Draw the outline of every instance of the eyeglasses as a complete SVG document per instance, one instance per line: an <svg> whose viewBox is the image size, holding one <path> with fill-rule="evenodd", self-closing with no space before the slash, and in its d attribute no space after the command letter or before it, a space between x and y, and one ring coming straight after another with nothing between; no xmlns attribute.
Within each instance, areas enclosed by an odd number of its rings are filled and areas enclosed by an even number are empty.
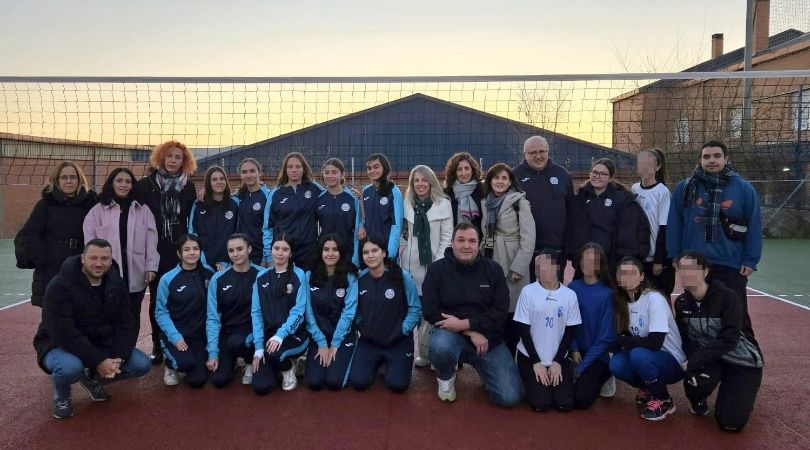
<svg viewBox="0 0 810 450"><path fill-rule="evenodd" d="M73 181L78 180L79 177L76 175L62 175L58 178L62 181Z"/></svg>
<svg viewBox="0 0 810 450"><path fill-rule="evenodd" d="M528 157L537 157L541 155L544 155L548 153L548 151L531 151L529 152L524 152L524 155Z"/></svg>
<svg viewBox="0 0 810 450"><path fill-rule="evenodd" d="M591 175L597 178L609 178L610 176L610 174L606 172L602 172L594 170L592 170L591 173Z"/></svg>

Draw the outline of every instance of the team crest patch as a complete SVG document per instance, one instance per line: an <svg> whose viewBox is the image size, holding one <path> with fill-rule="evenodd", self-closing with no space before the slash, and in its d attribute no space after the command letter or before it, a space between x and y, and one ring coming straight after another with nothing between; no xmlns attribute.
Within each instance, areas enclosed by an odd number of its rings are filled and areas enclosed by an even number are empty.
<svg viewBox="0 0 810 450"><path fill-rule="evenodd" d="M232 211L227 211L225 214L225 218L228 220L230 220L232 219L234 215Z"/></svg>
<svg viewBox="0 0 810 450"><path fill-rule="evenodd" d="M606 199L605 200L604 205L607 207L609 207L613 204L612 199L608 198Z"/></svg>
<svg viewBox="0 0 810 450"><path fill-rule="evenodd" d="M293 291L293 285L291 284L287 284L286 288L286 292L287 294L291 294Z"/></svg>
<svg viewBox="0 0 810 450"><path fill-rule="evenodd" d="M350 209L350 205L347 203L343 203L341 206L341 210L345 212L348 212Z"/></svg>
<svg viewBox="0 0 810 450"><path fill-rule="evenodd" d="M386 290L384 294L387 299L389 299L389 300L394 298L395 294L394 290L389 288L389 289Z"/></svg>
<svg viewBox="0 0 810 450"><path fill-rule="evenodd" d="M344 288L340 288L336 290L336 296L340 298L341 298L345 297L346 293L346 291Z"/></svg>
<svg viewBox="0 0 810 450"><path fill-rule="evenodd" d="M380 205L386 206L389 202L388 198L386 197L382 197L379 201Z"/></svg>
<svg viewBox="0 0 810 450"><path fill-rule="evenodd" d="M550 179L549 180L552 185L556 185L559 184L559 181L557 177L550 177Z"/></svg>
<svg viewBox="0 0 810 450"><path fill-rule="evenodd" d="M206 210L205 209L201 209L199 212L200 215L204 215L206 214Z"/></svg>
<svg viewBox="0 0 810 450"><path fill-rule="evenodd" d="M310 199L312 196L312 195L311 191L307 190L304 195L304 196L306 199Z"/></svg>
<svg viewBox="0 0 810 450"><path fill-rule="evenodd" d="M261 204L259 202L255 202L252 208L255 211L259 211L261 208Z"/></svg>

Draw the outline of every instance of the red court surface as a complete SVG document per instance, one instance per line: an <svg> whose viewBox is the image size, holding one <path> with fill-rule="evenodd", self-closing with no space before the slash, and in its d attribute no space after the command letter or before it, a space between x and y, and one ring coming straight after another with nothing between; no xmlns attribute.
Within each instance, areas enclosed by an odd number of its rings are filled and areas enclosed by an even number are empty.
<svg viewBox="0 0 810 450"><path fill-rule="evenodd" d="M810 311L765 296L751 295L749 302L756 333L766 357L765 376L749 426L740 434L721 433L712 417L693 417L679 383L670 387L679 411L662 422L646 422L637 415L631 388L619 382L615 398L599 400L589 411L534 413L525 405L510 411L491 406L473 368L464 367L457 382L458 399L451 405L437 400L435 380L430 369L414 369L412 388L405 394L391 394L378 382L368 392L309 392L301 382L294 392L274 392L263 398L253 394L250 387L235 383L220 391L209 385L198 391L187 386L165 387L162 382L163 367L155 367L145 378L117 383L107 387L113 398L105 403L93 403L79 386L73 385L74 417L63 421L51 418L51 380L37 367L31 341L39 319L39 310L28 303L0 311L0 376L5 381L1 387L0 447L7 448L59 449L84 448L441 448L642 448L667 449L706 448L767 449L810 448ZM143 330L139 346L148 350L148 337Z"/></svg>

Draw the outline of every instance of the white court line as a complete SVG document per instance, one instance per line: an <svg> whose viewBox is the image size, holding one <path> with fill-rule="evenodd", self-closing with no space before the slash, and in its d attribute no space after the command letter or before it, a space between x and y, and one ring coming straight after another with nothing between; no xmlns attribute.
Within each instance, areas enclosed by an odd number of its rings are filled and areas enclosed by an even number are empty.
<svg viewBox="0 0 810 450"><path fill-rule="evenodd" d="M759 290L748 287L748 289L754 292L758 295L769 297L782 302L810 311L810 307L790 301L783 298L778 297Z"/></svg>
<svg viewBox="0 0 810 450"><path fill-rule="evenodd" d="M13 307L18 306L22 304L27 303L31 300L29 299L28 299L0 308L0 312L1 311L12 308Z"/></svg>

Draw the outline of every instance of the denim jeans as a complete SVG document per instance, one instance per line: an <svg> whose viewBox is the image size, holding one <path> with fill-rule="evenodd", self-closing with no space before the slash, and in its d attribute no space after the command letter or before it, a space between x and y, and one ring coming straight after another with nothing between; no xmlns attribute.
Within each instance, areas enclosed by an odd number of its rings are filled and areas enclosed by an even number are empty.
<svg viewBox="0 0 810 450"><path fill-rule="evenodd" d="M43 358L43 365L50 371L54 386L54 398L70 399L70 388L72 384L78 382L84 374L85 366L79 358L58 347L49 351ZM121 373L113 379L100 379L103 384L146 375L151 368L151 360L143 353L134 347L131 354L121 369ZM96 369L91 367L91 371Z"/></svg>
<svg viewBox="0 0 810 450"><path fill-rule="evenodd" d="M459 333L452 332L438 328L434 328L430 335L429 348L429 358L436 371L437 377L442 380L447 380L453 377L459 361L470 364L476 369L484 384L491 402L499 406L508 407L513 407L520 401L521 391L520 379L515 361L504 343L489 349L485 355L477 355L475 348L467 338Z"/></svg>
<svg viewBox="0 0 810 450"><path fill-rule="evenodd" d="M630 350L625 350L614 354L609 363L610 369L614 376L634 387L647 389L654 398L659 399L667 398L666 385L680 381L684 375L683 369L674 356L663 350L654 351L641 347L637 347Z"/></svg>

